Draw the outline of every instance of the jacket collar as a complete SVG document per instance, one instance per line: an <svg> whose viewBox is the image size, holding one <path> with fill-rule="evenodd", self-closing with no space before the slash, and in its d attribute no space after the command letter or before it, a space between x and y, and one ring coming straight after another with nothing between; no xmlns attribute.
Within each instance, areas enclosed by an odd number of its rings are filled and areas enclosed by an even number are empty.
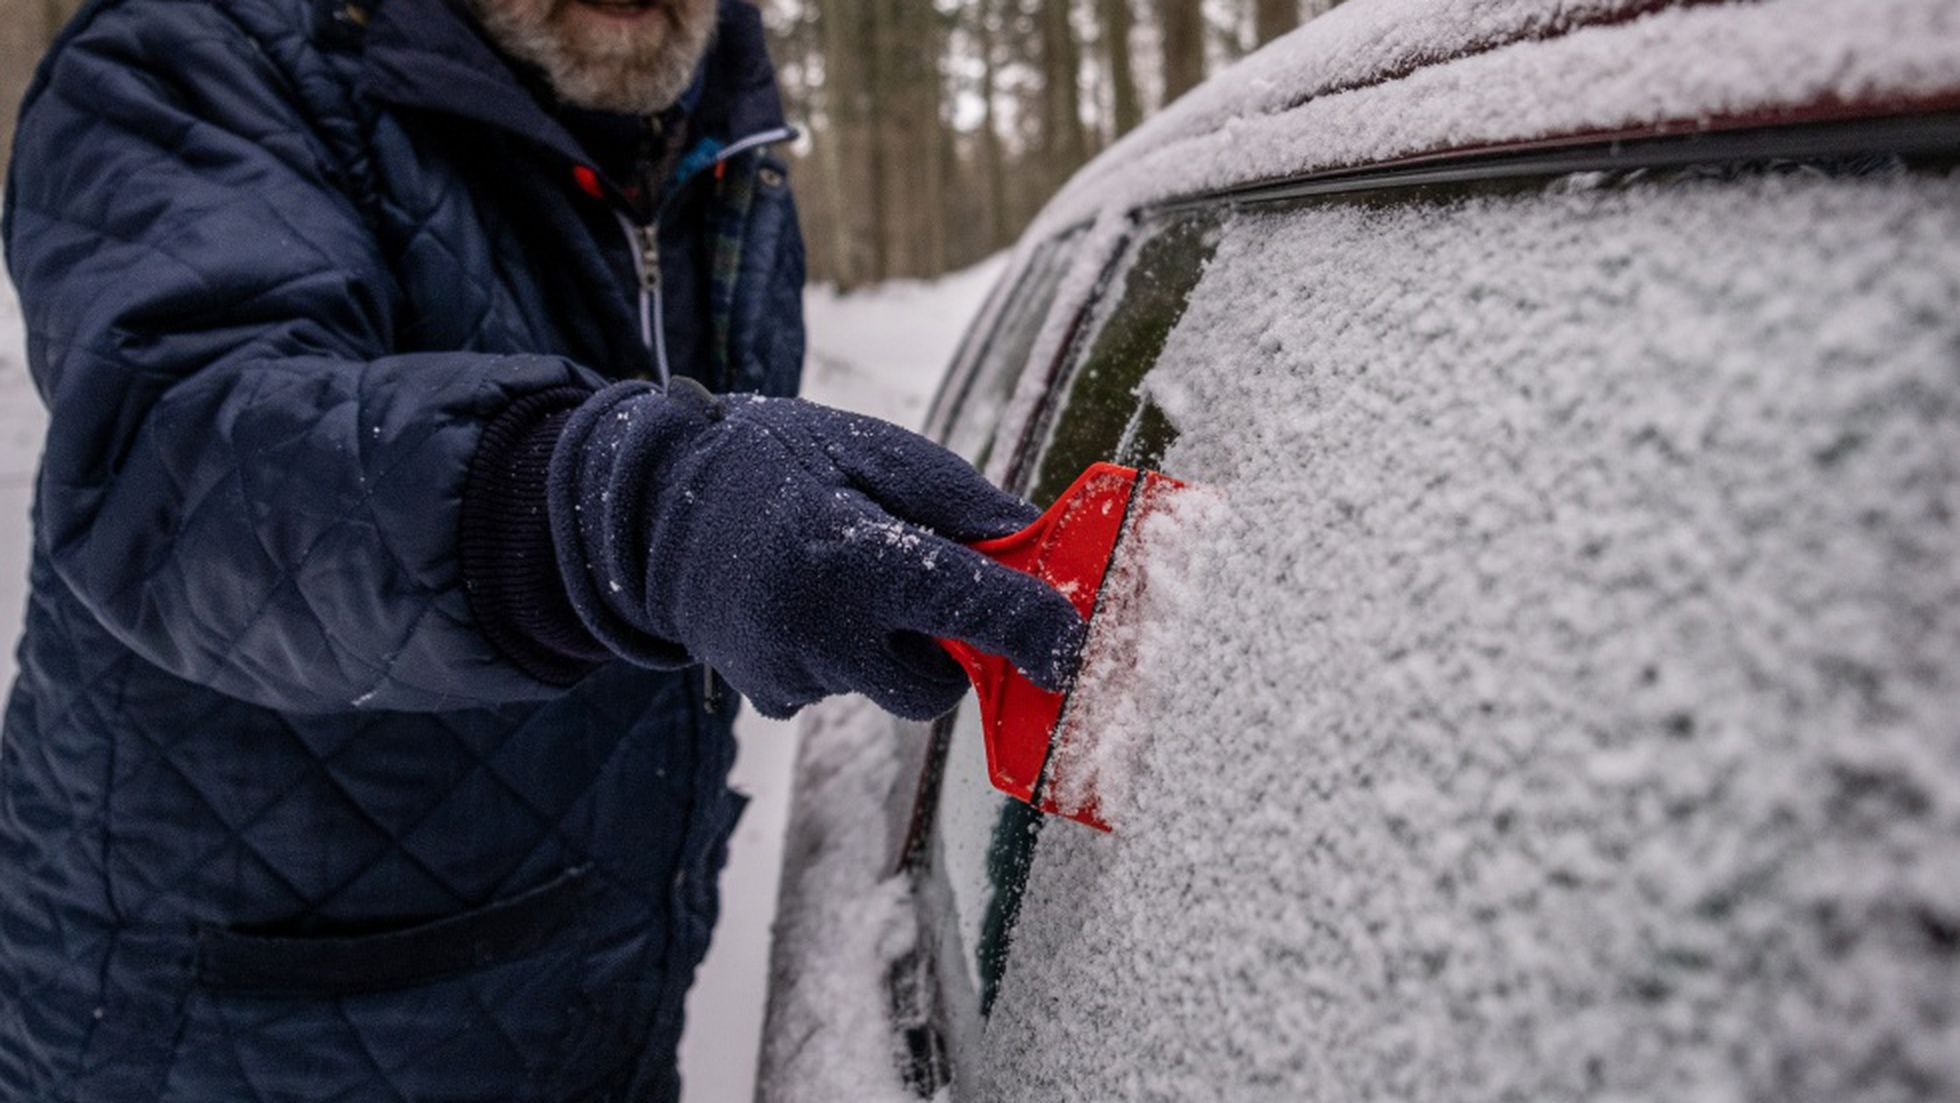
<svg viewBox="0 0 1960 1103"><path fill-rule="evenodd" d="M492 47L460 0L385 0L374 9L365 36L362 88L366 95L382 102L440 113L499 128L582 165L588 155L547 104L541 83ZM720 0L716 37L679 106L688 117L689 133L713 138L726 147L785 126L757 10L739 0Z"/></svg>

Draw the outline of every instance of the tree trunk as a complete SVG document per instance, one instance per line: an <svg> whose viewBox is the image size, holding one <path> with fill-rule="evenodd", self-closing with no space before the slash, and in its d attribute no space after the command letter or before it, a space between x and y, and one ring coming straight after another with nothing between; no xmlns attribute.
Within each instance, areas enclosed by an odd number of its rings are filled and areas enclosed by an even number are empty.
<svg viewBox="0 0 1960 1103"><path fill-rule="evenodd" d="M872 143L871 188L859 201L870 206L874 230L871 245L871 279L936 275L936 258L944 254L942 96L939 61L945 42L936 8L913 0L871 0L874 20L871 47L862 62L869 76Z"/></svg>
<svg viewBox="0 0 1960 1103"><path fill-rule="evenodd" d="M82 0L42 0L43 20L45 31L43 47L52 42L53 38L79 8Z"/></svg>
<svg viewBox="0 0 1960 1103"><path fill-rule="evenodd" d="M893 244L899 234L894 225L905 195L892 185L891 172L895 165L897 119L893 110L896 64L893 7L904 0L868 0L869 30L865 55L867 128L870 136L868 165L870 185L856 200L867 205L870 222L868 279L879 282L891 277L894 265Z"/></svg>
<svg viewBox="0 0 1960 1103"><path fill-rule="evenodd" d="M1012 108L1005 115L1011 129L1002 133L1008 156L1005 163L1008 224L1017 231L1047 197L1050 182L1042 160L1047 156L1047 96L1041 63L1042 9L1051 0L1000 0L1001 20L996 35L1004 65L1002 76L1008 81L1004 91Z"/></svg>
<svg viewBox="0 0 1960 1103"><path fill-rule="evenodd" d="M978 153L984 178L984 199L987 210L986 241L991 251L1012 244L1014 226L1008 209L1005 156L997 118L998 58L995 21L1000 13L999 0L980 0L977 13L976 43L981 55L980 95L982 108Z"/></svg>
<svg viewBox="0 0 1960 1103"><path fill-rule="evenodd" d="M42 55L57 32L77 9L81 0L26 0L0 18L0 175L4 174L10 156L19 103Z"/></svg>
<svg viewBox="0 0 1960 1103"><path fill-rule="evenodd" d="M1087 143L1081 117L1081 101L1077 77L1080 66L1080 49L1070 16L1071 0L1042 0L1040 12L1040 44L1043 79L1043 141L1046 175L1051 186L1057 186L1087 159Z"/></svg>
<svg viewBox="0 0 1960 1103"><path fill-rule="evenodd" d="M876 151L869 102L871 80L865 61L871 49L869 0L827 0L822 10L825 103L828 122L828 173L832 278L845 290L876 278L876 228L873 217L877 176L875 170Z"/></svg>
<svg viewBox="0 0 1960 1103"><path fill-rule="evenodd" d="M1204 73L1205 24L1200 0L1158 0L1164 88L1163 103L1167 105L1203 80Z"/></svg>
<svg viewBox="0 0 1960 1103"><path fill-rule="evenodd" d="M1298 0L1255 0L1255 37L1257 45L1263 45L1296 28L1299 22L1299 11Z"/></svg>
<svg viewBox="0 0 1960 1103"><path fill-rule="evenodd" d="M951 127L945 116L945 95L942 62L948 43L944 21L933 4L902 0L907 16L909 125L907 129L907 149L916 179L912 204L910 276L933 277L945 271L947 221L946 198Z"/></svg>
<svg viewBox="0 0 1960 1103"><path fill-rule="evenodd" d="M1130 48L1130 40L1133 18L1129 0L1099 0L1099 12L1106 65L1109 76L1112 96L1111 140L1135 128L1141 120L1142 110L1137 90Z"/></svg>

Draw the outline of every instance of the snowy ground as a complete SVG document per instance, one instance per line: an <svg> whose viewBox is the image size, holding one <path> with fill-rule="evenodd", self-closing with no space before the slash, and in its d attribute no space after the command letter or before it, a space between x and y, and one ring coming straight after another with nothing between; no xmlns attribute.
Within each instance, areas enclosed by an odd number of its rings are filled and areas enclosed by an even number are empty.
<svg viewBox="0 0 1960 1103"><path fill-rule="evenodd" d="M723 921L690 1000L681 1061L691 1103L727 1103L751 1099L766 987L769 941L796 745L794 724L765 721L751 714L744 716L734 783L755 798L733 841L724 883ZM899 283L842 297L827 288L813 289L806 298L812 348L806 378L807 397L916 427L961 333L1001 269L994 260L934 283ZM27 517L45 416L25 372L20 316L11 285L0 278L0 640L16 639L23 609L30 534ZM0 653L0 682L11 683L14 672L13 646Z"/></svg>
<svg viewBox="0 0 1960 1103"><path fill-rule="evenodd" d="M815 288L805 298L810 341L804 388L805 397L880 417L914 429L923 419L926 406L968 322L1001 273L1005 254L934 282L897 281L869 291L840 295L827 287Z"/></svg>

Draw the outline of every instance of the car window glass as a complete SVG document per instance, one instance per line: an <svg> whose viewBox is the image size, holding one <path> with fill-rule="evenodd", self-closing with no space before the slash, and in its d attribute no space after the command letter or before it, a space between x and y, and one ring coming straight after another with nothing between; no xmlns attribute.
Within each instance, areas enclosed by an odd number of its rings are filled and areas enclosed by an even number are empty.
<svg viewBox="0 0 1960 1103"><path fill-rule="evenodd" d="M1701 298L1676 296L1673 283L1637 296L1627 273L1638 262L1695 277L1697 253L1646 260L1624 244L1671 220L1683 196L1717 186L1782 198L1773 174L1702 167L1670 173L1524 179L1372 192L1256 207L1234 216L1183 214L1144 224L1069 353L1030 437L1043 442L1012 485L1044 506L1095 459L1160 468L1176 436L1166 413L1138 395L1151 367L1206 380L1209 391L1185 385L1174 391L1218 424L1217 404L1287 377L1285 413L1260 410L1235 418L1307 425L1322 412L1301 380L1328 373L1323 349L1341 341L1365 354L1343 370L1373 382L1371 351L1388 349L1399 380L1446 380L1465 364L1593 363L1618 350L1593 348L1593 330L1571 327L1539 334L1550 322L1542 301L1585 313L1611 304L1592 329L1617 332L1625 345L1670 350L1657 364L1691 382L1699 376L1693 333L1682 335L1662 308L1693 315ZM976 707L969 698L954 721L928 859L955 902L933 933L943 977L956 962L961 1005L947 1019L972 1030L985 1021L1004 977L1037 844L1067 847L1076 825L1040 817L989 787ZM1808 163L1787 169L1799 183L1814 174L1857 177L1865 168ZM1418 230L1437 241L1435 255L1383 247ZM1428 300L1384 295L1382 289L1412 288L1452 309L1405 311ZM1617 228L1614 237L1588 251L1585 232L1596 224ZM1507 294L1521 299L1517 315L1500 325L1485 323L1508 305ZM1524 394L1559 377L1538 365L1545 379L1523 378ZM1515 220L1517 233L1493 236L1488 224ZM1176 454L1188 460L1204 442L1194 434ZM1745 297L1728 306L1739 317L1760 306ZM956 1030L950 1040L956 1066L967 1047ZM1002 1013L1023 1014L1020 987ZM1351 333L1355 318L1376 318L1373 329ZM1347 400L1363 403L1372 393L1357 383ZM1023 933L1018 940L1041 950L1041 935Z"/></svg>
<svg viewBox="0 0 1960 1103"><path fill-rule="evenodd" d="M1071 233L1044 243L1011 293L972 367L956 385L960 390L949 414L946 446L970 461L980 461L1023 372L1052 306L1080 233Z"/></svg>
<svg viewBox="0 0 1960 1103"><path fill-rule="evenodd" d="M1237 496L1225 522L1190 536L1179 620L1158 622L1137 680L1155 687L1137 721L1151 736L1149 826L1108 844L1058 820L1045 823L987 1040L992 1058L1072 1009L1095 1008L1094 1052L1070 1054L1065 1072L1085 1098L1119 1097L1160 1037L1146 1029L1204 1002L1225 1011L1197 1028L1221 1059L1175 1083L1249 1095L1268 1065L1232 1065L1233 1043L1297 1003L1354 947L1415 959L1433 945L1433 930L1394 893L1373 902L1343 892L1386 856L1422 863L1424 905L1472 931L1496 912L1515 943L1548 930L1587 946L1587 917L1561 909L1599 887L1509 914L1510 864L1548 834L1584 850L1598 796L1722 778L1713 802L1754 776L1701 714L1677 729L1657 719L1685 698L1744 730L1806 675L1764 683L1757 656L1818 654L1777 585L1797 576L1827 589L1847 578L1904 597L1896 527L1853 536L1870 513L1865 478L1883 470L1937 487L1943 436L1917 417L1952 373L1955 177L1807 164L1771 170L1568 178L1519 188L1415 189L1240 213L1153 369L1182 432L1171 471ZM1460 898L1463 846L1417 846L1405 817L1431 801L1450 807L1449 829L1471 832L1488 861L1484 898ZM1395 991L1341 994L1322 1034L1341 1035L1345 1014L1393 1037L1370 1054L1390 1062L1407 1001ZM1645 946L1587 966L1600 990L1654 968ZM1842 720L1793 717L1822 763L1841 750ZM1621 764L1675 763L1602 788L1573 763ZM1148 452L1157 413L1133 409L1120 451ZM1695 824L1642 822L1688 855L1704 854ZM1073 473L1058 442L1038 467L1039 484ZM1010 1099L1040 1079L1015 1073L987 1085ZM1636 884L1617 904L1669 918ZM1223 905L1191 904L1192 884L1223 890ZM1203 962L1166 977L1137 963ZM1724 876L1751 877L1748 856L1723 863ZM1620 605L1634 585L1651 622ZM1503 817L1486 803L1509 783ZM1746 603L1700 592L1711 581ZM1108 877L1071 894L1091 868ZM1220 720L1260 726L1245 738ZM1746 566L1771 553L1776 571Z"/></svg>
<svg viewBox="0 0 1960 1103"><path fill-rule="evenodd" d="M1110 301L1095 310L1090 337L1076 346L1080 367L1064 367L1071 410L1062 417L1069 444L1058 463L1083 465L1103 459L1155 460L1170 442L1170 425L1159 410L1138 402L1137 385L1175 324L1217 239L1217 219L1209 214L1171 222L1141 236L1111 284ZM979 1022L990 1007L1006 962L1009 935L1043 818L1026 805L1001 795L989 782L977 703L970 697L956 716L951 731L933 833L933 870L950 894L949 932L940 932L940 943L957 947L959 973L945 977L944 990L973 1005L952 1010L947 1017L953 1023ZM969 443L996 430L1000 409L1013 387L997 385L993 405L969 403L953 427L951 439ZM1035 500L1044 506L1067 481L1039 492ZM977 415L984 425L967 424L968 415ZM1051 283L1040 294L1052 300Z"/></svg>
<svg viewBox="0 0 1960 1103"><path fill-rule="evenodd" d="M1086 341L1086 353L1070 366L1056 406L1044 414L1049 427L1039 434L1045 443L1034 464L1035 475L1027 495L1040 506L1052 502L1089 464L1117 458L1126 443L1140 454L1160 455L1168 442L1168 421L1139 402L1138 388L1179 319L1220 237L1221 219L1215 212L1201 212L1174 219L1143 235L1119 280L1107 315Z"/></svg>
<svg viewBox="0 0 1960 1103"><path fill-rule="evenodd" d="M1174 439L1174 429L1161 408L1153 401L1146 400L1135 411L1116 450L1115 461L1127 466L1148 469L1161 469L1164 454Z"/></svg>

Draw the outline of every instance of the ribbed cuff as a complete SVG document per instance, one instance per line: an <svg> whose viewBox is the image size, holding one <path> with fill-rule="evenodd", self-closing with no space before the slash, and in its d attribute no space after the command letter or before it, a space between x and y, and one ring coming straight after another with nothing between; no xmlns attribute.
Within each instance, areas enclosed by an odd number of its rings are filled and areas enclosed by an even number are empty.
<svg viewBox="0 0 1960 1103"><path fill-rule="evenodd" d="M459 546L462 573L471 611L482 634L511 662L546 685L571 685L613 656L584 626L571 603L554 553L545 488L553 449L574 409L591 395L584 389L564 386L518 399L485 427L469 471L461 507Z"/></svg>
<svg viewBox="0 0 1960 1103"><path fill-rule="evenodd" d="M620 382L598 392L573 411L554 450L553 468L544 492L557 511L552 536L570 602L581 622L612 656L652 669L675 670L696 662L682 644L661 634L669 603L655 604L649 593L656 495L665 482L666 456L687 434L691 405L673 399L700 385L676 376L672 390L665 396L644 381Z"/></svg>

